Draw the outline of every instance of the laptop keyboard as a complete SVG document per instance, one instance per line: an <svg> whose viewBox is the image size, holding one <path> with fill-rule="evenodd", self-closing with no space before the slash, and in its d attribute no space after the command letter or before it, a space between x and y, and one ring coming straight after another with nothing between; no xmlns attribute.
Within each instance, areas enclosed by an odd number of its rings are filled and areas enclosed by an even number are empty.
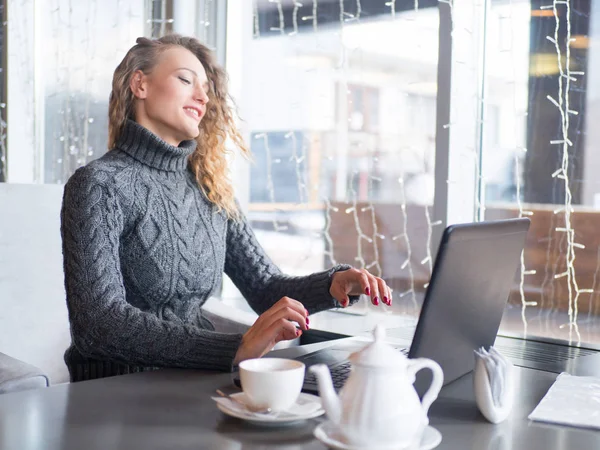
<svg viewBox="0 0 600 450"><path fill-rule="evenodd" d="M329 367L334 388L337 390L341 389L344 385L351 371L351 363L348 361L341 363L330 366ZM317 381L315 376L311 371L306 371L305 378L305 383L317 385ZM406 356L408 356L409 348L397 348L400 352Z"/></svg>

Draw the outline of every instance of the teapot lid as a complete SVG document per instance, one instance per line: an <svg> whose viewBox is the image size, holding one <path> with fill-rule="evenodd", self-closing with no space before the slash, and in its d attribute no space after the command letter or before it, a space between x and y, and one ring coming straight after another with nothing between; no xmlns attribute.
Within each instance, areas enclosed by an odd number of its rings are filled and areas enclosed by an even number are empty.
<svg viewBox="0 0 600 450"><path fill-rule="evenodd" d="M407 364L407 358L400 352L385 342L385 329L381 324L377 324L373 332L374 341L361 350L350 355L349 360L353 365L365 367L378 368L404 368Z"/></svg>

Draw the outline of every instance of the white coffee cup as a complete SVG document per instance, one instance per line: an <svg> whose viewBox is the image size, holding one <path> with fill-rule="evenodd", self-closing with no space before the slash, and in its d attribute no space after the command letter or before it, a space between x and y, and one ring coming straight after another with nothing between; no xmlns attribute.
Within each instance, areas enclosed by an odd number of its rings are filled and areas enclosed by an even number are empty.
<svg viewBox="0 0 600 450"><path fill-rule="evenodd" d="M296 401L301 391L304 379L305 367L303 363L291 359L275 358L258 358L242 361L239 365L240 379L242 388L251 407L258 409L269 408L273 411L281 411L290 408Z"/></svg>

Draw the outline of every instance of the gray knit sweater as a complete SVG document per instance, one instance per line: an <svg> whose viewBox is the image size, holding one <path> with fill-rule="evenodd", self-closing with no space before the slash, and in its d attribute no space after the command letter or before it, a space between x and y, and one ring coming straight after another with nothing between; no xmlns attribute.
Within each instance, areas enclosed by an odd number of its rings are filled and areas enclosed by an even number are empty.
<svg viewBox="0 0 600 450"><path fill-rule="evenodd" d="M332 273L350 267L341 265L326 271L302 277L292 277L282 274L261 248L246 220L229 220L204 196L188 166L188 158L195 148L195 141L183 141L179 147L169 145L135 122L129 121L114 149L99 159L76 171L65 187L61 217L65 279L72 344L64 356L74 381L142 370L149 367L172 367L229 370L243 335L216 333L210 322L202 316L201 305L220 288L223 271L230 277L255 311L260 314L285 295L298 300L312 313L339 305L329 294Z"/></svg>

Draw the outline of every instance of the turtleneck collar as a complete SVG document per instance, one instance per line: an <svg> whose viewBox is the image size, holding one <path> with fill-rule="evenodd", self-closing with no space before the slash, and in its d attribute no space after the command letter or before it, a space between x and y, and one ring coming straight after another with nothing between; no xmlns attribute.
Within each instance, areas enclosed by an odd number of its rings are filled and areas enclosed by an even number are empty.
<svg viewBox="0 0 600 450"><path fill-rule="evenodd" d="M196 147L196 140L191 140L183 141L178 147L168 144L157 136L136 122L128 119L123 128L122 133L114 146L123 151L142 163L149 166L160 170L172 172L178 172L186 170L189 156L193 153Z"/></svg>

